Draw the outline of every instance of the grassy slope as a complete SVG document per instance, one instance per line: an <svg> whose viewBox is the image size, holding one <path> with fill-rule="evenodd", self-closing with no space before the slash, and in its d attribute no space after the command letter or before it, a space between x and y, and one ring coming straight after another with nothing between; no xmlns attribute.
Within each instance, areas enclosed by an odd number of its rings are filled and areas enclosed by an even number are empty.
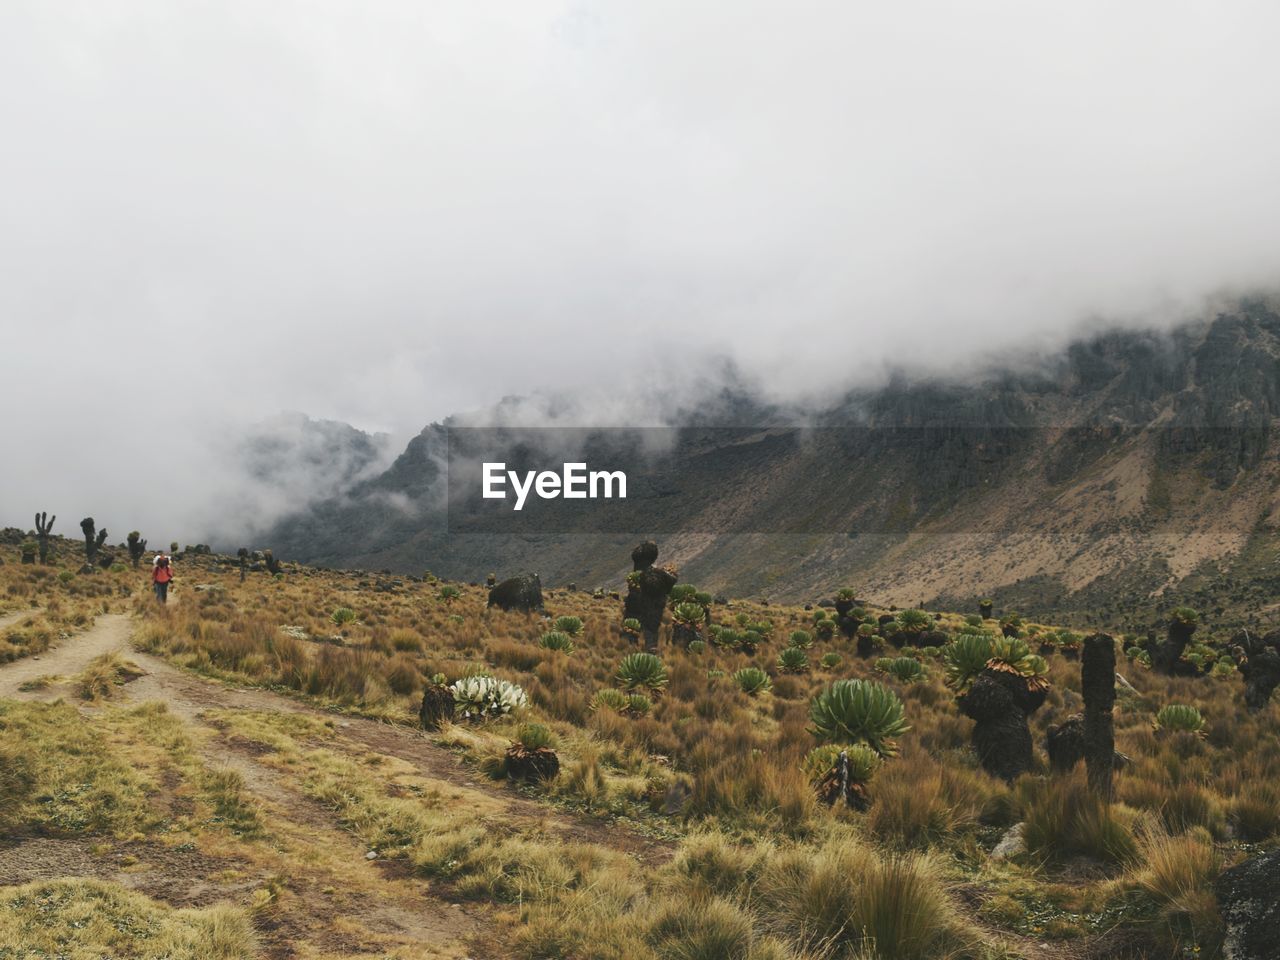
<svg viewBox="0 0 1280 960"><path fill-rule="evenodd" d="M116 872L106 888L57 886L44 876L42 936L88 937L72 922L89 899L160 937L202 937L219 916L227 936L255 936L268 955L417 957L431 955L377 920L374 904L394 900L404 925L456 900L468 904L471 925L434 926L434 939L480 955L649 957L985 956L996 953L1065 957L1118 923L1139 931L1157 957L1185 947L1212 957L1219 935L1208 885L1221 863L1241 855L1244 843L1275 843L1280 825L1280 747L1273 712L1247 717L1237 677L1168 680L1135 666L1121 667L1138 692L1117 705L1118 747L1135 761L1118 782L1118 805L1098 820L1075 815L1089 806L1079 779L1030 776L1008 786L977 770L966 746L970 724L955 710L938 664L925 657L926 681L898 686L912 728L869 786L875 802L865 815L818 808L799 764L815 741L806 730L809 698L835 677L873 675L843 638L816 642L808 660L833 652L844 658L834 669L782 674L774 663L789 634L812 619L805 610L740 602L714 611L719 623L739 613L775 624L772 637L754 657L714 649L691 655L663 645L670 682L643 718L591 707L593 694L616 683L617 661L634 647L618 630L619 603L581 593L549 592L548 613L581 617L585 627L573 654L551 653L536 645L547 624L538 618L485 611L483 589L463 586L456 601L443 600L436 584L299 571L280 580L213 570L205 560L179 563L178 604L164 612L139 602L138 646L198 675L276 690L263 709L168 710L131 702L130 685L106 684L103 706L84 715L69 706L3 705L4 813L10 830L79 840L104 850L68 875L99 875L102 857L135 857L161 879L174 850L197 852L220 915L174 912L173 886L156 882L146 903L123 895ZM512 813L510 791L463 784L499 762L521 723L513 718L446 728L433 739L465 759L455 773L395 744L372 752L343 733L343 712L413 725L423 679L440 671L452 680L480 669L520 684L531 696L530 716L552 728L564 772L555 782L518 789L548 820ZM9 561L0 571L7 595L48 607L104 597L139 579L133 571L60 581ZM1078 707L1078 664L1054 653L1050 702L1032 720L1037 736ZM1210 721L1207 737L1156 735L1150 718L1169 701L1196 704ZM995 863L986 854L1010 824L1024 820L1037 850L1023 858ZM772 692L751 698L733 685L730 674L750 662L774 674ZM361 857L369 847L405 873L379 872ZM660 812L681 791L689 793L684 817ZM339 627L329 617L340 606L355 611L358 622ZM75 696L84 684L54 685L40 697ZM150 956L140 933L132 953L113 945L120 956ZM291 703L335 711L298 714Z"/></svg>

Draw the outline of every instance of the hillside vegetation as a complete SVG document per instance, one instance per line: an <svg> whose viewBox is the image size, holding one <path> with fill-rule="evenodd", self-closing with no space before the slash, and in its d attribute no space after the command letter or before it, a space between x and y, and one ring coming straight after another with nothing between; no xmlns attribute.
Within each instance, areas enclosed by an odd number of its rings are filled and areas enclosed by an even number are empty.
<svg viewBox="0 0 1280 960"><path fill-rule="evenodd" d="M0 939L22 957L229 957L850 958L1217 957L1224 933L1213 885L1222 868L1280 840L1280 748L1274 703L1250 712L1230 636L1207 615L1178 610L1165 636L1114 636L1118 662L1114 803L1091 793L1081 766L1051 768L1044 741L1081 709L1080 630L1026 620L1003 608L957 612L879 609L847 591L811 608L722 600L681 582L669 595L655 653L647 653L643 624L623 618L624 580L601 592L546 590L542 613L489 608L487 586L417 576L325 571L286 564L279 573L241 573L234 558L181 554L169 607L150 598L146 569L21 564L17 547L0 546L0 591L9 663L0 676ZM1035 696L1007 730L1028 732L1027 761L983 737L976 690L999 674ZM81 548L60 541L57 558Z"/></svg>

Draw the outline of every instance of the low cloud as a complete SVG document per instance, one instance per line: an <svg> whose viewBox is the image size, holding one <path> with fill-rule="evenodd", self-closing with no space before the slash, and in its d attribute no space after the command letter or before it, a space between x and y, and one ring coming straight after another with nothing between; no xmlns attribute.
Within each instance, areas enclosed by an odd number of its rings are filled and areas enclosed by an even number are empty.
<svg viewBox="0 0 1280 960"><path fill-rule="evenodd" d="M1212 309L1213 296L1273 286L1280 275L1280 132L1280 70L1270 48L1280 9L1256 3L896 4L529 1L497 7L467 2L152 4L19 0L0 9L0 182L0 349L11 410L0 431L11 464L0 477L1 522L21 523L37 506L184 539L225 517L227 498L257 517L325 489L294 474L261 491L225 451L254 424L287 408L392 434L398 447L426 423L512 395L557 397L534 413L644 425L707 402L728 382L781 404L818 404L851 386L881 383L895 366L965 377L1000 357L1047 353L1100 323L1163 327Z"/></svg>

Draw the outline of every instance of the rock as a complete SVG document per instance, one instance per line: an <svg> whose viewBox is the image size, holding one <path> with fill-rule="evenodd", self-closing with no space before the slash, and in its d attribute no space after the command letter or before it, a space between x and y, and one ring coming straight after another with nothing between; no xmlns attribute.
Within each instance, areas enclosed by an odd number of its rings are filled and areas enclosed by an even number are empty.
<svg viewBox="0 0 1280 960"><path fill-rule="evenodd" d="M996 861L1003 861L1026 852L1026 843L1024 837L1025 824L1020 822L1016 824L1007 831L990 854L990 859Z"/></svg>
<svg viewBox="0 0 1280 960"><path fill-rule="evenodd" d="M377 859L378 853L373 850L369 850L365 855L365 859L371 861Z"/></svg>
<svg viewBox="0 0 1280 960"><path fill-rule="evenodd" d="M1250 859L1222 873L1214 884L1226 930L1223 952L1224 960L1274 960L1280 956L1280 876L1280 849Z"/></svg>
<svg viewBox="0 0 1280 960"><path fill-rule="evenodd" d="M539 575L532 573L526 573L501 581L489 591L488 606L496 606L505 611L517 610L527 612L543 610L543 599Z"/></svg>

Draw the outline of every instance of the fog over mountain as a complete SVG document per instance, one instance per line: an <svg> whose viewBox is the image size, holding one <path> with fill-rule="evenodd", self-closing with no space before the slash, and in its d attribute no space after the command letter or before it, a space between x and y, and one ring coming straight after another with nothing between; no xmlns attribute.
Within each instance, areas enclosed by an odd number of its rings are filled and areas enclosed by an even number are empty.
<svg viewBox="0 0 1280 960"><path fill-rule="evenodd" d="M555 2L107 4L17 0L0 6L0 343L12 413L1 420L0 523L27 524L36 508L181 539L244 527L388 462L425 423L513 396L538 397L530 417L622 423L654 423L731 383L765 401L821 408L850 387L876 387L898 366L965 382L1003 364L1025 365L1100 326L1169 327L1280 279L1279 67L1271 51L1280 9L1262 3L950 4ZM371 435L318 460L311 444L329 434L275 418L283 409L353 425ZM280 457L263 479L262 450Z"/></svg>

